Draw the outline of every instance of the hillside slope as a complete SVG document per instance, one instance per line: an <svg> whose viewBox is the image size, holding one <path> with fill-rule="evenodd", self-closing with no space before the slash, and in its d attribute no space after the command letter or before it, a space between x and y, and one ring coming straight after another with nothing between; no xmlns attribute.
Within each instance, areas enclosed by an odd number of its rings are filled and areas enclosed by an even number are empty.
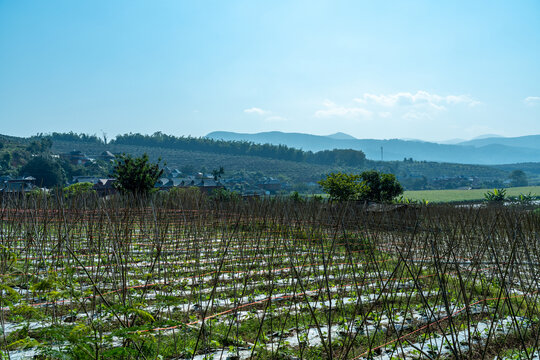
<svg viewBox="0 0 540 360"><path fill-rule="evenodd" d="M482 164L489 165L540 161L540 138L534 147L529 145L533 143L535 136L525 137L524 142L514 141L508 141L507 144L494 142L493 139L500 141L512 138L495 138L472 140L478 142L468 143L461 143L457 145L441 144L429 142L394 139L387 140L365 139L337 139L332 137L297 133L267 132L251 134L217 131L209 133L207 138L235 141L248 141L256 143L284 144L290 147L300 148L304 150L317 151L328 149L347 149L362 150L368 159L381 160L381 146L383 160L402 160L406 158L412 158L416 160L468 164Z"/></svg>
<svg viewBox="0 0 540 360"><path fill-rule="evenodd" d="M189 165L198 170L204 167L210 171L215 168L224 167L227 173L238 171L259 172L267 176L274 176L283 175L296 182L307 182L320 180L324 174L333 171L354 171L354 168L336 167L298 162L271 159L254 156L248 156L232 155L174 149L158 147L145 147L130 145L99 144L64 141L54 141L52 150L56 152L67 152L73 150L81 150L91 157L95 157L103 151L108 150L114 153L124 153L139 156L147 152L151 161L157 161L160 157L169 167L178 168Z"/></svg>
<svg viewBox="0 0 540 360"><path fill-rule="evenodd" d="M529 136L511 137L490 137L478 139L475 139L458 143L458 145L472 146L479 147L490 145L501 145L514 147L536 149L540 149L540 135L527 135Z"/></svg>
<svg viewBox="0 0 540 360"><path fill-rule="evenodd" d="M395 174L404 185L409 188L443 188L487 184L504 181L514 166L492 166L419 161L366 161L353 166L346 166L341 161L328 165L296 160L292 161L251 155L249 145L245 154L231 154L218 151L202 151L176 148L170 145L166 147L158 145L144 146L131 144L111 143L106 144L89 136L76 136L72 134L54 136L51 150L53 154L65 153L74 150L78 150L95 159L105 150L115 153L127 153L137 156L147 152L153 162L160 158L170 167L179 169L188 168L197 171L203 170L208 172L221 166L225 168L227 177L243 174L253 179L257 179L266 176L279 177L291 183L299 184L318 181L330 172L341 171L351 173L359 173L365 170L374 169ZM17 175L20 167L33 155L27 150L27 146L41 138L0 137L5 146L0 151L0 159L4 158L6 154L10 155L12 167L7 172L4 168L0 174L8 174ZM98 175L95 169L91 168L67 169L68 177L76 175ZM534 175L535 163L523 167L529 174ZM98 176L106 176L103 172ZM21 154L27 155L21 159Z"/></svg>
<svg viewBox="0 0 540 360"><path fill-rule="evenodd" d="M474 176L487 179L506 178L508 171L488 166L464 164L453 164L429 162L405 162L401 161L381 162L368 162L364 168L340 166L332 166L271 159L247 155L233 155L181 150L168 148L127 145L102 144L66 141L54 141L53 146L53 152L66 152L76 149L84 152L91 157L95 157L104 150L108 150L114 153L129 153L135 155L140 155L147 152L152 161L156 161L160 157L166 162L168 166L180 168L186 165L191 165L198 169L203 166L210 170L223 166L228 173L237 171L252 172L258 172L267 176L274 176L283 175L295 182L310 182L320 180L325 174L335 171L354 172L358 173L369 168L373 168L394 173L400 178L404 178L412 176L424 176L429 179L439 177Z"/></svg>

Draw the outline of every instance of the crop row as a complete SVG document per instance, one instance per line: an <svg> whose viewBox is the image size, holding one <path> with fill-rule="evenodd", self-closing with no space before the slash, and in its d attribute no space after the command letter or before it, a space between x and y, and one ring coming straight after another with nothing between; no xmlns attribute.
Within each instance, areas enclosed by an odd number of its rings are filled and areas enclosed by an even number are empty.
<svg viewBox="0 0 540 360"><path fill-rule="evenodd" d="M12 359L40 357L47 358L178 358L345 359L370 358L486 358L534 355L537 350L539 316L538 251L539 217L515 208L396 207L374 212L357 203L328 204L275 199L216 203L199 198L169 198L157 196L149 199L50 199L4 199L0 210L1 350Z"/></svg>

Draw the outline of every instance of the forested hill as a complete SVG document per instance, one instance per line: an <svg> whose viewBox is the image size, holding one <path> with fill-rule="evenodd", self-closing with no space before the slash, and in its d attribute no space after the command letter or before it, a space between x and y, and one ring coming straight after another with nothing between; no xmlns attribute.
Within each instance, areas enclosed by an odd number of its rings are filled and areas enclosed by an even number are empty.
<svg viewBox="0 0 540 360"><path fill-rule="evenodd" d="M284 175L294 181L303 182L320 180L325 172L340 171L357 173L369 169L375 169L396 174L405 185L413 182L440 178L477 177L486 181L503 180L508 176L508 171L487 166L464 164L455 164L407 160L408 161L364 161L363 152L357 151L326 151L315 153L292 149L285 146L257 145L240 141L228 142L202 138L177 137L156 133L152 135L131 134L118 136L107 142L95 136L82 136L73 133L65 134L47 134L53 141L53 150L57 152L65 152L73 150L80 150L92 157L105 150L117 153L125 152L137 155L147 152L154 161L160 157L170 166L180 168L185 165L210 168L223 166L229 171L238 171L259 172L269 176ZM350 161L342 155L354 155ZM287 159L287 154L297 155ZM314 161L315 156L319 156L318 163ZM329 156L328 160L321 155ZM311 161L302 160L307 158Z"/></svg>
<svg viewBox="0 0 540 360"><path fill-rule="evenodd" d="M92 158L97 159L103 151L109 151L115 154L128 153L138 157L147 152L153 162L160 158L171 168L189 169L203 172L223 166L230 177L240 173L261 177L268 176L281 178L290 183L305 183L317 181L330 172L341 171L349 173L359 173L365 170L374 169L395 174L407 189L446 188L469 186L499 186L508 176L510 169L488 166L417 161L410 158L398 161L376 161L366 160L362 151L325 151L317 153L290 148L286 146L257 145L246 142L236 142L218 141L204 138L176 137L158 133L151 135L130 134L118 136L109 141L92 135L70 133L64 134L40 134L30 138L0 137L0 159L8 159L4 167L0 160L0 170L4 174L16 175L20 173L19 168L40 151L48 151L41 149L46 145L54 155L79 150ZM76 171L65 171L68 178L77 175L97 175L92 167L86 168L77 167ZM523 170L536 177L533 163ZM339 134L338 137L347 137Z"/></svg>
<svg viewBox="0 0 540 360"><path fill-rule="evenodd" d="M488 145L503 145L507 146L525 148L540 149L540 135L526 135L528 136L512 137L486 137L460 142L456 145L467 145L471 146L480 147Z"/></svg>
<svg viewBox="0 0 540 360"><path fill-rule="evenodd" d="M246 141L230 141L191 137L177 137L157 132L151 135L131 134L118 135L107 143L111 145L128 145L146 147L156 147L180 150L232 155L245 155L273 159L324 165L337 165L361 167L365 164L365 155L361 150L341 149L325 150L316 152L299 150L285 145L259 144ZM53 133L49 135L40 134L36 137L48 137L53 141L69 141L85 143L105 144L106 140L92 135L69 133Z"/></svg>
<svg viewBox="0 0 540 360"><path fill-rule="evenodd" d="M382 156L384 160L401 160L405 158L411 158L415 160L441 162L469 164L486 164L490 165L540 161L540 136L535 136L515 138L492 138L452 145L421 141L393 139L385 140L346 138L348 137L322 136L298 133L266 132L250 134L219 131L210 133L206 137L213 139L236 141L245 141L259 143L281 144L308 151L318 151L326 149L338 149L343 148L359 150L363 151L368 159L381 160L381 147L383 152ZM537 141L535 146L530 146Z"/></svg>

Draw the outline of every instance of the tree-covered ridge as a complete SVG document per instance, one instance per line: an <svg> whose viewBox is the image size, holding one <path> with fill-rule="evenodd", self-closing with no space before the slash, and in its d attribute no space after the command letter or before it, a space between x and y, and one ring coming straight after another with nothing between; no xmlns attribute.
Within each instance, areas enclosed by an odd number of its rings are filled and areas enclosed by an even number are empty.
<svg viewBox="0 0 540 360"><path fill-rule="evenodd" d="M474 164L507 164L521 162L537 162L540 157L540 145L536 145L540 136L533 136L512 138L492 138L476 145L467 143L453 144L443 144L426 141L397 139L374 139L336 138L329 136L300 133L291 133L274 131L251 134L217 131L205 135L210 138L232 141L252 141L256 143L282 144L307 151L319 151L327 149L345 149L362 150L368 159L377 160L381 159L386 160L399 161L405 157L423 161L431 161L449 163ZM509 142L501 142L505 139Z"/></svg>
<svg viewBox="0 0 540 360"><path fill-rule="evenodd" d="M151 135L128 134L115 137L110 141L95 135L71 133L39 134L30 138L21 138L0 136L0 175L20 176L22 167L35 156L39 155L51 145L50 153L55 154L69 153L74 150L81 151L96 161L82 165L73 165L61 157L57 159L64 171L67 179L82 175L109 176L111 171L110 164L99 159L101 152L108 151L117 154L123 153L139 156L147 153L151 162L161 158L172 168L177 168L186 173L197 171L205 173L223 166L227 171L227 177L251 178L255 182L265 177L279 178L283 182L293 185L293 189L302 192L313 191L307 184L313 184L333 172L358 173L368 170L376 170L381 172L394 174L406 190L474 188L495 188L511 185L509 175L512 170L521 169L526 173L529 184L537 184L540 179L539 163L529 164L514 164L502 166L494 166L418 161L405 157L400 161L375 161L364 159L363 152L351 150L341 150L308 152L284 146L266 145L251 146L247 141L231 141L189 137L179 138L158 133ZM280 150L289 150L299 155L296 159L276 158L278 153L274 153L272 157L260 152L265 149ZM195 145L189 147L185 145L189 140ZM247 153L240 153L242 145ZM194 148L199 145L199 151Z"/></svg>
<svg viewBox="0 0 540 360"><path fill-rule="evenodd" d="M321 180L326 174L333 172L359 173L363 171L374 169L386 173L393 173L406 189L446 189L464 187L480 187L491 188L503 186L503 181L507 179L510 171L486 165L456 164L420 161L416 161L410 158L405 158L401 161L372 161L367 159L362 163L356 164L352 161L336 161L335 155L339 154L343 160L345 154L359 155L358 152L347 150L321 151L315 154L322 160L318 163L311 161L292 161L259 156L255 153L240 154L222 150L217 146L213 149L209 146L200 150L170 146L169 142L157 139L175 138L157 133L152 135L129 134L117 137L125 139L119 141L115 138L107 143L95 136L83 135L79 141L54 139L58 134L49 134L53 139L53 150L57 153L64 153L77 149L94 158L106 150L116 153L128 153L138 157L147 152L151 161L156 161L161 157L171 167L181 169L189 167L202 172L222 166L227 170L228 176L235 176L241 173L259 174L258 179L267 176L277 177L291 184L314 182ZM76 139L78 134L69 133L67 138ZM233 141L220 141L225 145L237 143ZM209 139L202 138L198 140L205 141ZM69 174L69 178L77 174ZM208 144L215 144L211 140ZM323 159L326 155L330 159ZM248 142L239 141L240 144ZM533 179L532 184L537 183ZM526 171L529 176L533 175Z"/></svg>
<svg viewBox="0 0 540 360"><path fill-rule="evenodd" d="M76 133L72 131L66 133L62 133L54 132L49 134L39 133L29 139L34 139L49 138L53 141L68 141L79 142L104 144L106 139L99 138L96 134L92 135L81 133Z"/></svg>
<svg viewBox="0 0 540 360"><path fill-rule="evenodd" d="M365 154L360 150L342 149L326 150L317 152L305 151L283 145L257 144L246 141L232 141L216 140L203 137L178 137L157 132L151 135L135 134L131 133L117 136L108 143L112 145L129 145L168 148L180 150L194 151L235 155L247 155L282 160L327 165L362 166L365 161ZM90 143L104 143L104 140L94 135L71 133L53 133L49 135L40 135L36 137L49 137L54 141L70 141Z"/></svg>

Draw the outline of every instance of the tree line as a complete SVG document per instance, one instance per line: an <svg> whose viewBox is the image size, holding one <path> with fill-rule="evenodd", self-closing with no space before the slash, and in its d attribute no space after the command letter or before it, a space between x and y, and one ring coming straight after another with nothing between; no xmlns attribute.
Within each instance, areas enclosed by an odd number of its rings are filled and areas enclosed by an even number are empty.
<svg viewBox="0 0 540 360"><path fill-rule="evenodd" d="M178 137L157 132L149 136L137 133L118 135L107 143L114 145L129 145L149 147L158 147L192 151L237 155L248 155L274 159L325 165L334 165L362 167L366 160L364 152L358 150L344 149L325 150L317 152L305 151L283 145L260 144L244 141L234 141L216 140L203 137ZM35 137L47 137L55 141L68 141L105 144L106 140L93 135L70 133L54 133L47 135L39 134Z"/></svg>

